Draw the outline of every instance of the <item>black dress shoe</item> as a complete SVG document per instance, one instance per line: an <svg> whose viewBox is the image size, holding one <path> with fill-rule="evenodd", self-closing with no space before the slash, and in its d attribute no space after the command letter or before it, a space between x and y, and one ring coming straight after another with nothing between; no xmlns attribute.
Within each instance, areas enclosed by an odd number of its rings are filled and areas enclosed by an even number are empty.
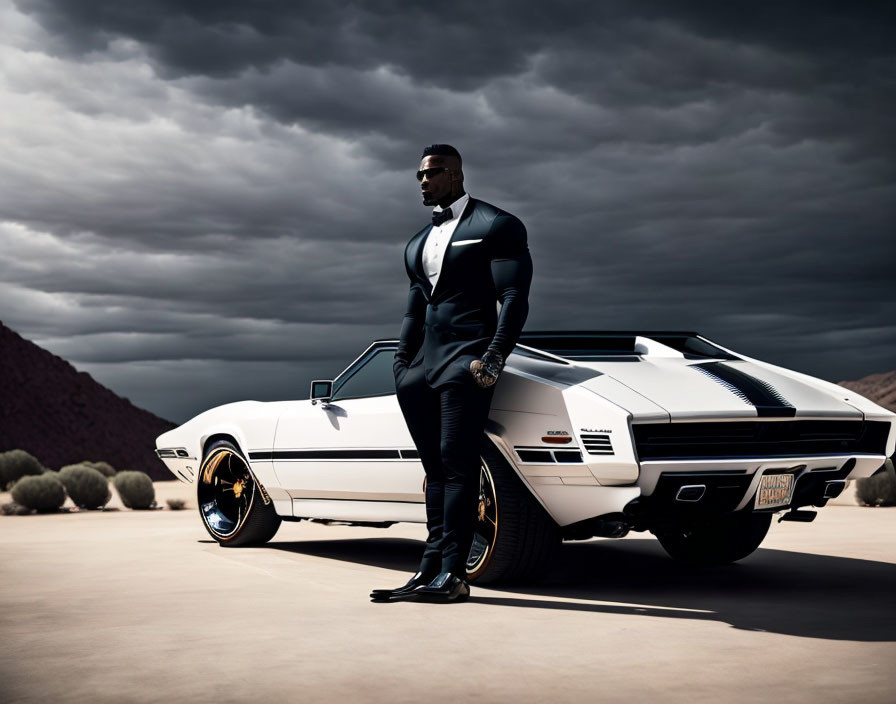
<svg viewBox="0 0 896 704"><path fill-rule="evenodd" d="M393 589L375 589L369 594L372 601L396 601L408 598L416 592L431 583L435 575L431 573L418 572L412 576L408 582L400 587Z"/></svg>
<svg viewBox="0 0 896 704"><path fill-rule="evenodd" d="M415 591L413 596L416 600L432 603L450 603L466 601L470 594L470 589L466 579L452 572L442 572L428 585Z"/></svg>

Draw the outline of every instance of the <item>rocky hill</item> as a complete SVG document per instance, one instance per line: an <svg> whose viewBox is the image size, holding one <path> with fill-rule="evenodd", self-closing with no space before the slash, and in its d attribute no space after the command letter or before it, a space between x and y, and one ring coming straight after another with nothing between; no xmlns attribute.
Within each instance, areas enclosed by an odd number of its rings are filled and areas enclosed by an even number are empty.
<svg viewBox="0 0 896 704"><path fill-rule="evenodd" d="M154 454L154 439L175 425L133 405L97 382L87 373L77 371L70 363L33 344L0 322L0 451L18 448L28 451L51 469L83 460L107 461L117 469L136 469L146 472L154 479L173 479L172 474Z"/></svg>
<svg viewBox="0 0 896 704"><path fill-rule="evenodd" d="M896 413L896 370L877 374L870 375L858 380L837 382L842 386L852 390L862 395L880 405Z"/></svg>

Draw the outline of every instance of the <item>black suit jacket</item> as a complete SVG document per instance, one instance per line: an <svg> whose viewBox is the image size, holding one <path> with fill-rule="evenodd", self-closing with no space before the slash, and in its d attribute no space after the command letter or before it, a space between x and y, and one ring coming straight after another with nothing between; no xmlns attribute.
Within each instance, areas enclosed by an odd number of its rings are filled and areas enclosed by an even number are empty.
<svg viewBox="0 0 896 704"><path fill-rule="evenodd" d="M435 389L449 383L467 383L471 377L470 362L481 357L488 348L498 352L506 360L516 344L528 314L528 297L532 274L532 260L528 249L526 228L518 218L486 202L470 198L446 249L434 291L422 265L423 245L433 226L428 225L413 236L406 246L405 265L410 281L409 295L394 364L396 381L408 366L423 364L426 382ZM500 315L496 311L498 300L502 304Z"/></svg>

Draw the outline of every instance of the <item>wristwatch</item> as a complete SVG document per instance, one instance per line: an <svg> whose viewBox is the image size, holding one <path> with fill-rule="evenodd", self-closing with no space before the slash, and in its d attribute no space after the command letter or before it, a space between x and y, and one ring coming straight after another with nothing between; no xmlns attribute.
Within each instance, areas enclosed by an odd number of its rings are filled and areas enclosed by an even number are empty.
<svg viewBox="0 0 896 704"><path fill-rule="evenodd" d="M504 364L503 356L499 353L491 350L487 350L482 357L483 371L493 377L497 378L503 368Z"/></svg>

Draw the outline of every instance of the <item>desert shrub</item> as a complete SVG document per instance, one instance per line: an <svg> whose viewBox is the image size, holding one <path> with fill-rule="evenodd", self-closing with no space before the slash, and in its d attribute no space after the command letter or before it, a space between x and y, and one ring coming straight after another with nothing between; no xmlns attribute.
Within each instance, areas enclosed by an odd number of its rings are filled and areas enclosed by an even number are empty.
<svg viewBox="0 0 896 704"><path fill-rule="evenodd" d="M103 461L92 462L90 461L86 461L82 463L90 466L101 472L105 476L109 478L115 476L116 472L115 468L107 462Z"/></svg>
<svg viewBox="0 0 896 704"><path fill-rule="evenodd" d="M166 502L170 510L182 510L186 508L186 501L182 499L176 498L168 498Z"/></svg>
<svg viewBox="0 0 896 704"><path fill-rule="evenodd" d="M58 473L59 479L65 488L67 494L77 506L84 508L101 508L110 500L111 494L106 477L101 472L85 463L77 465L71 465L61 468Z"/></svg>
<svg viewBox="0 0 896 704"><path fill-rule="evenodd" d="M17 481L12 490L12 497L15 503L30 509L35 509L42 512L55 510L61 507L65 501L66 495L64 487L54 473L44 473L36 476L26 476Z"/></svg>
<svg viewBox="0 0 896 704"><path fill-rule="evenodd" d="M13 502L8 502L0 505L0 511L5 515L29 515L33 510Z"/></svg>
<svg viewBox="0 0 896 704"><path fill-rule="evenodd" d="M112 481L121 498L122 502L126 507L134 509L149 509L155 505L155 495L152 481L148 475L139 471L121 471L116 474Z"/></svg>
<svg viewBox="0 0 896 704"><path fill-rule="evenodd" d="M892 459L888 459L883 467L870 477L857 480L856 497L859 503L870 506L896 506L896 475Z"/></svg>
<svg viewBox="0 0 896 704"><path fill-rule="evenodd" d="M40 475L47 469L33 456L24 450L14 449L0 454L0 489L9 489L19 479L24 476Z"/></svg>

